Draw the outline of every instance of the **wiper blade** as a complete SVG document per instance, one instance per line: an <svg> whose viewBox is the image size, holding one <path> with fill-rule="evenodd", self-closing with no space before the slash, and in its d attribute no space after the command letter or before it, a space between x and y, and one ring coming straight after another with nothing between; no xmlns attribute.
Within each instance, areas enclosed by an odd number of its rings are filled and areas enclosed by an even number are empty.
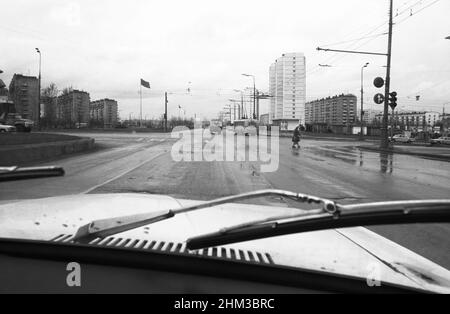
<svg viewBox="0 0 450 314"><path fill-rule="evenodd" d="M282 196L299 202L317 204L322 204L322 210L329 212L333 212L337 209L334 202L330 200L313 196L281 190L260 190L216 199L190 206L183 207L178 209L166 210L154 213L148 213L98 220L92 222L79 228L73 240L79 243L88 243L98 238L102 238L148 225L160 221L168 219L179 214L233 202L260 197L269 196Z"/></svg>
<svg viewBox="0 0 450 314"><path fill-rule="evenodd" d="M55 166L31 167L22 167L14 166L12 167L0 167L0 181L7 181L27 179L46 177L60 176L64 176L65 172L63 168Z"/></svg>
<svg viewBox="0 0 450 314"><path fill-rule="evenodd" d="M214 233L194 237L187 240L187 249L194 250L210 247L284 235L339 228L374 225L404 224L417 223L437 223L450 222L450 200L427 200L423 201L400 201L384 202L349 205L337 205L337 210L333 213L320 209L310 211L296 215L273 217L225 228Z"/></svg>

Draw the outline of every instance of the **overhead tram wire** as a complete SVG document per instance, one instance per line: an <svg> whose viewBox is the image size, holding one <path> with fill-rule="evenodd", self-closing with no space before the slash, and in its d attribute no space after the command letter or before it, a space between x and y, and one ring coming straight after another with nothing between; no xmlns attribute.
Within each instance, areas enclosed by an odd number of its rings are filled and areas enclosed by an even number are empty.
<svg viewBox="0 0 450 314"><path fill-rule="evenodd" d="M348 43L352 42L366 39L375 37L379 37L383 35L387 35L386 31L385 33L382 33L370 36L362 37L359 38L346 41L343 41L335 43L323 45L321 45L321 47L325 47L337 45L342 44Z"/></svg>
<svg viewBox="0 0 450 314"><path fill-rule="evenodd" d="M372 29L368 32L363 35L361 39L356 39L354 43L344 48L345 50L350 49L356 44L360 41L366 38L371 34L382 27L388 24L388 21L386 21ZM395 15L394 20L404 14L408 12L413 8L423 3L425 0L419 0L405 9ZM334 53L327 59L320 63L323 64L327 64L331 62L331 61L335 62L342 59L347 57L343 55L339 57L337 53ZM315 74L320 71L321 67L320 66L315 66L306 74L310 75ZM429 4L413 14L413 16L430 6L439 1L440 0L436 0ZM358 47L353 49L357 49L362 47L378 37L379 36L374 36L374 38L370 38L368 41L361 45L357 46ZM400 7L396 8L397 11L403 7L415 0L411 0L404 3ZM408 16L403 20L396 23L394 21L394 25L397 25L412 16ZM324 46L329 46L333 44L329 44L327 45L321 45Z"/></svg>
<svg viewBox="0 0 450 314"><path fill-rule="evenodd" d="M388 21L386 21L381 24L370 28L369 31L365 31L361 32L359 28L358 30L360 31L350 33L352 38L354 34L362 34L358 36L361 37L365 37L371 34L382 27L388 23ZM331 62L337 55L337 53L330 53L332 54L320 63L322 64L326 64ZM316 65L305 74L312 74L315 70L320 69L320 68L321 67ZM344 48L344 49L348 49L352 47L355 43L352 43ZM352 41L358 42L362 40L363 39L356 39ZM347 37L351 37L349 36L345 36L344 38ZM325 46L329 46L331 44L329 44Z"/></svg>
<svg viewBox="0 0 450 314"><path fill-rule="evenodd" d="M353 43L343 48L344 50L353 49L355 48L353 47L366 38L370 35L384 26L387 26L388 22L387 19L385 22L369 29L369 31L365 31L360 39L356 39ZM322 64L324 63L326 64L332 62L330 61L336 62L336 59L341 59L346 56L336 53L331 53L333 54L322 62ZM313 74L313 70L314 70L321 67L317 66L311 70L310 71L309 75ZM375 39L379 37L377 36L373 38L372 37L370 41ZM330 45L325 45L328 46Z"/></svg>
<svg viewBox="0 0 450 314"><path fill-rule="evenodd" d="M434 1L425 6L421 8L417 11L412 13L412 14L407 16L403 19L398 22L395 23L395 27L396 26L415 16L421 12L435 4L441 0L434 0Z"/></svg>

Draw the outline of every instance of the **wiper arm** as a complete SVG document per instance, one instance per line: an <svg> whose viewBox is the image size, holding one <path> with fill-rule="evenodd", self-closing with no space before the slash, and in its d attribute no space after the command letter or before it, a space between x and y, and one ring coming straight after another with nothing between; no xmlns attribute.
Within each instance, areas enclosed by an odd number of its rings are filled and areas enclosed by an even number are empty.
<svg viewBox="0 0 450 314"><path fill-rule="evenodd" d="M73 240L79 243L88 243L95 239L102 238L126 231L141 227L160 221L168 219L178 214L184 213L201 209L208 208L219 205L249 199L267 196L282 196L300 202L306 203L321 204L324 211L333 212L337 209L334 202L330 200L308 195L281 190L261 190L220 198L213 200L190 206L183 207L178 209L166 210L153 213L147 213L100 220L93 221L79 228Z"/></svg>
<svg viewBox="0 0 450 314"><path fill-rule="evenodd" d="M331 212L321 209L310 211L296 215L273 217L225 228L213 233L187 239L187 249L194 250L210 247L284 235L330 229L372 225L404 224L417 223L437 223L450 222L450 200L427 200L423 201L400 201L384 202L349 205L337 205L336 211Z"/></svg>
<svg viewBox="0 0 450 314"><path fill-rule="evenodd" d="M46 177L60 176L64 176L65 172L63 168L54 166L34 167L20 167L15 166L11 167L0 167L0 181L9 181L16 180L37 178Z"/></svg>

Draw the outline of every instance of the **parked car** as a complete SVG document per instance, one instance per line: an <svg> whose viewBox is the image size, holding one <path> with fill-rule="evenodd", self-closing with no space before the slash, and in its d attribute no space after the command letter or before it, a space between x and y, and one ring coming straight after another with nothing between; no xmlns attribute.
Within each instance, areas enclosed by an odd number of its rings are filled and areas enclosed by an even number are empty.
<svg viewBox="0 0 450 314"><path fill-rule="evenodd" d="M14 127L16 131L21 132L30 132L34 125L33 121L29 119L22 118L22 116L14 113L8 113L10 114L3 113L0 117L0 123L4 125L6 125Z"/></svg>
<svg viewBox="0 0 450 314"><path fill-rule="evenodd" d="M415 141L415 138L402 134L398 134L391 137L388 139L393 142L407 143L411 143Z"/></svg>
<svg viewBox="0 0 450 314"><path fill-rule="evenodd" d="M16 127L13 126L0 124L0 133L3 133L8 132L6 133L14 132L16 131Z"/></svg>
<svg viewBox="0 0 450 314"><path fill-rule="evenodd" d="M431 139L430 142L431 145L438 144L445 144L450 145L450 137L442 137L435 139Z"/></svg>

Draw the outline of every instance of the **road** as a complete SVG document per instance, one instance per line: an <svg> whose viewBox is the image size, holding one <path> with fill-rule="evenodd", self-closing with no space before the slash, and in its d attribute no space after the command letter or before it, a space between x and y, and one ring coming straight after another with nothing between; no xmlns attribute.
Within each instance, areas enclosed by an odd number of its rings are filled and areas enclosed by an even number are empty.
<svg viewBox="0 0 450 314"><path fill-rule="evenodd" d="M291 150L289 138L280 138L279 165L277 171L264 173L260 171L258 162L217 161L175 162L171 156L171 150L176 140L166 134L87 133L83 136L94 137L100 148L90 152L76 155L40 164L55 164L65 167L66 177L0 183L0 200L9 200L81 193L108 193L135 192L171 195L175 197L202 200L259 189L274 188L291 190L332 199L344 203L392 200L450 198L450 163L405 155L394 155L358 150L358 141L302 140L302 148L296 152ZM404 226L386 226L368 227L373 231L418 253L450 270L450 224L416 225ZM251 201L263 204L282 206L300 206L282 199L270 198Z"/></svg>

